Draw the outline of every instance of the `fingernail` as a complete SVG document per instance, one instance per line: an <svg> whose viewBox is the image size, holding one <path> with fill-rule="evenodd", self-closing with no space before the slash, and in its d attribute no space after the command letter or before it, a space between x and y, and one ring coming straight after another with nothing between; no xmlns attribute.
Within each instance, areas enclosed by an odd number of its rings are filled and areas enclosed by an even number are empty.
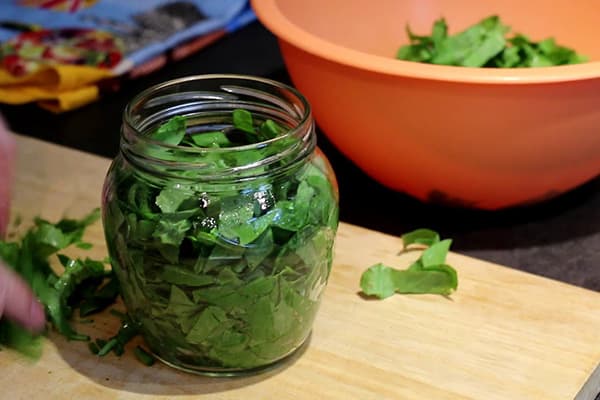
<svg viewBox="0 0 600 400"><path fill-rule="evenodd" d="M42 305L38 300L33 300L31 303L29 313L29 322L30 326L33 330L38 331L42 330L45 324L45 313Z"/></svg>

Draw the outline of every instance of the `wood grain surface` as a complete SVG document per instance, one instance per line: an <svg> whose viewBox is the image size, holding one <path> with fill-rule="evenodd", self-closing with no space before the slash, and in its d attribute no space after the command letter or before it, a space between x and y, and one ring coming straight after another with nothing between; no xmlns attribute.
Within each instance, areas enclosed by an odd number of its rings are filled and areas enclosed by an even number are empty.
<svg viewBox="0 0 600 400"><path fill-rule="evenodd" d="M399 238L342 223L338 234L333 269L310 341L301 352L275 370L260 375L234 379L201 377L179 372L161 364L145 368L128 350L121 358L111 355L100 359L90 353L85 343L69 342L52 333L46 341L42 359L33 364L11 351L0 351L0 399L198 399L377 399L511 399L573 399L600 360L600 294L453 253L448 260L459 272L459 290L449 298L434 295L404 296L397 295L382 301L367 300L359 296L359 278L364 269L379 261L404 269L418 255L417 251L398 255L401 245ZM78 217L100 205L100 191L109 160L19 136L19 158L13 200L14 212L27 221L38 215L53 220L65 215ZM110 336L119 327L116 318L106 313L95 318L94 323L79 327L94 338ZM86 238L95 245L90 256L105 257L106 251L100 223L91 227Z"/></svg>

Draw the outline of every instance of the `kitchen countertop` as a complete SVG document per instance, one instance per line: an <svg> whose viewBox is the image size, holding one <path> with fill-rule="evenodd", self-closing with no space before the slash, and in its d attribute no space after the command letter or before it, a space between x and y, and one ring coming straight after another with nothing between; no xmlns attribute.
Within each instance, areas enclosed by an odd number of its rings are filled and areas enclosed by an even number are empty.
<svg viewBox="0 0 600 400"><path fill-rule="evenodd" d="M448 297L435 295L393 296L382 301L371 301L358 293L358 283L366 266L379 262L406 267L421 254L417 251L399 252L400 238L340 222L331 274L309 340L298 353L266 373L231 379L209 378L180 373L160 362L149 368L141 366L130 351L142 338L135 338L121 358L110 355L100 358L91 355L86 343L66 340L51 329L45 341L42 358L32 365L14 352L2 351L0 355L2 398L13 399L38 398L42 387L44 398L111 400L168 399L189 400L208 397L213 400L317 399L488 400L539 399L548 400L593 400L598 390L598 361L600 357L600 313L588 311L600 308L599 293L450 252L447 263L456 267L459 278L459 289ZM52 221L63 215L80 216L88 212L96 203L110 160L19 135L18 162L13 197L15 211L26 221L39 214ZM120 321L106 310L85 323L73 320L76 330L93 338L110 338L118 329ZM98 260L107 254L102 225L99 221L86 230L85 240L94 246L85 255ZM122 309L119 301L114 308Z"/></svg>
<svg viewBox="0 0 600 400"><path fill-rule="evenodd" d="M538 205L495 212L486 212L451 208L423 203L403 194L388 190L370 179L335 149L319 131L319 144L332 163L340 185L341 220L395 235L421 226L438 230L445 237L454 238L454 251L596 290L600 289L600 242L600 177L560 197ZM210 73L234 73L262 76L290 83L275 38L258 23L254 23L192 56L148 76L124 83L119 93L109 94L97 102L80 109L60 115L52 114L33 105L19 106L0 105L0 110L14 132L111 158L117 153L122 109L133 95L153 84L187 75Z"/></svg>

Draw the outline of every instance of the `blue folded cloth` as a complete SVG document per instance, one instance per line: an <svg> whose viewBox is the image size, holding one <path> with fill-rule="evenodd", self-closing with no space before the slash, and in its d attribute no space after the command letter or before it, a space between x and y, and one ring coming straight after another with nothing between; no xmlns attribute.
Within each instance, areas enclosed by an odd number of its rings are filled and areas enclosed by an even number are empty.
<svg viewBox="0 0 600 400"><path fill-rule="evenodd" d="M0 42L7 41L27 29L46 29L83 28L107 31L121 39L124 45L124 63L121 63L120 72L141 64L190 39L218 30L233 31L256 19L247 0L75 0L9 0L0 2Z"/></svg>

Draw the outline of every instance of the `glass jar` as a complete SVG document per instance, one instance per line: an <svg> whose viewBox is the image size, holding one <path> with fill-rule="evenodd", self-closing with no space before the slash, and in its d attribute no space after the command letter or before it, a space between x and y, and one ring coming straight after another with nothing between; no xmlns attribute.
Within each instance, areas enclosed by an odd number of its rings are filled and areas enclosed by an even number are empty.
<svg viewBox="0 0 600 400"><path fill-rule="evenodd" d="M149 348L159 359L176 368L211 375L232 375L260 370L292 354L308 337L330 272L334 239L338 223L338 194L336 181L328 161L317 149L314 124L309 105L303 96L292 88L270 80L243 76L207 75L174 80L150 88L133 99L124 112L119 153L108 172L103 190L103 223L110 257L121 286L121 293L130 318L139 328ZM275 124L279 133L253 143L223 147L203 139L216 132L222 137L244 136L234 118L239 109L249 111L252 117L251 130L261 131L264 125ZM203 146L190 146L191 140L201 142ZM172 121L185 122L177 130Z"/></svg>

